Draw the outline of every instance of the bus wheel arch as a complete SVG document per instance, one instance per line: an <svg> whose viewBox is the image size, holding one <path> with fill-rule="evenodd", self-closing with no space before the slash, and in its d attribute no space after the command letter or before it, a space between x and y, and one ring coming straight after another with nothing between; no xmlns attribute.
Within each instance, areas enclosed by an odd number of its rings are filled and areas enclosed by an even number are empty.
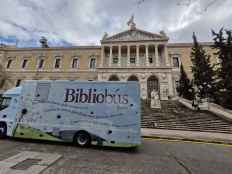
<svg viewBox="0 0 232 174"><path fill-rule="evenodd" d="M7 135L7 126L6 122L0 122L0 138L5 138Z"/></svg>
<svg viewBox="0 0 232 174"><path fill-rule="evenodd" d="M73 139L73 143L78 146L83 147L87 147L91 145L91 136L87 131L83 130L80 130L76 132Z"/></svg>

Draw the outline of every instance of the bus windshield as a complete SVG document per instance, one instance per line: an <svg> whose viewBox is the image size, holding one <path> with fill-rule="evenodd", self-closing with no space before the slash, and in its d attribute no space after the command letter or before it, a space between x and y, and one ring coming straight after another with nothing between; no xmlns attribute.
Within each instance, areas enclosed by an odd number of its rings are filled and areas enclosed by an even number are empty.
<svg viewBox="0 0 232 174"><path fill-rule="evenodd" d="M0 97L0 110L2 110L8 107L10 103L11 99L11 97Z"/></svg>

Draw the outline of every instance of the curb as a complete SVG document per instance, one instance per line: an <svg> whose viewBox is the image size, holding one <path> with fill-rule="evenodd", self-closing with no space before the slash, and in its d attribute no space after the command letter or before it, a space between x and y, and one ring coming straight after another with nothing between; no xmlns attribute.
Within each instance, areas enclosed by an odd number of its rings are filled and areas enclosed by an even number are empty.
<svg viewBox="0 0 232 174"><path fill-rule="evenodd" d="M232 146L232 141L228 140L212 140L193 138L177 137L162 136L156 135L152 136L148 135L143 135L145 136L141 136L142 138L149 139L161 140L176 141L181 141L188 142L199 143L216 144L230 146Z"/></svg>

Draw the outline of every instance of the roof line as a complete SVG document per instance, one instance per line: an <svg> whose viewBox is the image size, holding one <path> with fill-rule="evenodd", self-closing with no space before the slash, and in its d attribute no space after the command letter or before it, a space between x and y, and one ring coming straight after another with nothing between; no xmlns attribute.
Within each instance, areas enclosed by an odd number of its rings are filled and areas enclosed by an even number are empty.
<svg viewBox="0 0 232 174"><path fill-rule="evenodd" d="M192 42L178 42L180 43L176 42L178 43L168 43L168 47L190 47L191 46L192 48L193 44ZM199 42L200 45L207 46L211 46L215 43L213 42Z"/></svg>
<svg viewBox="0 0 232 174"><path fill-rule="evenodd" d="M134 31L138 30L137 31L145 33L149 35L151 35L155 37L159 37L160 39L165 38L165 41L167 39L168 41L169 38L165 36L163 36L160 34L154 33L139 29L140 28L135 28L137 29L131 29L120 32L116 34L114 34L100 41L103 42L104 42L114 38L115 37L120 36L126 33L134 30Z"/></svg>
<svg viewBox="0 0 232 174"><path fill-rule="evenodd" d="M50 47L46 48L38 47L2 47L2 50L50 50L65 49L98 49L102 47L99 45L94 46L92 45L84 45L82 46L78 46L62 47ZM1 46L0 48L1 50Z"/></svg>
<svg viewBox="0 0 232 174"><path fill-rule="evenodd" d="M100 49L101 47L101 45L94 45L96 46L90 45L83 45L81 46L62 47L51 47L47 48L35 47L20 47L22 48L16 47L0 47L0 50L7 50L5 51L9 50L11 51L18 50L51 50L64 49L62 50L68 49L66 50L73 49ZM178 42L180 43L176 42L178 43L168 43L168 47L190 47L194 44L193 43L189 42ZM200 42L198 43L204 46L211 46L215 43L211 42Z"/></svg>

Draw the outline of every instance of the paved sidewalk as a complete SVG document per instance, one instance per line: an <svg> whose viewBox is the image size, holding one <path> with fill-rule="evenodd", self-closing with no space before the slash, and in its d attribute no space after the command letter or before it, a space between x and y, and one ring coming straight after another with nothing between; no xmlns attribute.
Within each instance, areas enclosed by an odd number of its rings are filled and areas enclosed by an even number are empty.
<svg viewBox="0 0 232 174"><path fill-rule="evenodd" d="M217 143L232 144L232 134L216 133L203 132L189 131L168 130L160 129L152 129L142 128L141 131L143 137L152 138L159 138L175 140L183 140L198 141L212 143Z"/></svg>

